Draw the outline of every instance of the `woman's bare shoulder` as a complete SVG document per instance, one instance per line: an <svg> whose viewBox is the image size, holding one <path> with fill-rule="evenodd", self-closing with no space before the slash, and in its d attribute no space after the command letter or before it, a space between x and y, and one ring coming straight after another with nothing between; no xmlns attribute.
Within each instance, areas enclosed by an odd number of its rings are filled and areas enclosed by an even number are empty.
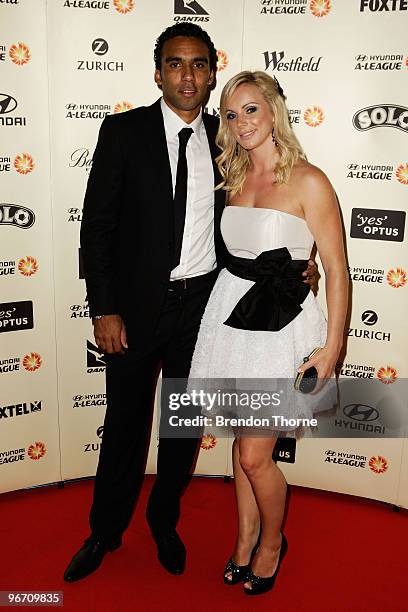
<svg viewBox="0 0 408 612"><path fill-rule="evenodd" d="M304 160L299 160L294 166L292 171L291 182L299 192L303 194L303 197L308 194L313 195L317 192L333 192L333 188L326 174L318 167Z"/></svg>

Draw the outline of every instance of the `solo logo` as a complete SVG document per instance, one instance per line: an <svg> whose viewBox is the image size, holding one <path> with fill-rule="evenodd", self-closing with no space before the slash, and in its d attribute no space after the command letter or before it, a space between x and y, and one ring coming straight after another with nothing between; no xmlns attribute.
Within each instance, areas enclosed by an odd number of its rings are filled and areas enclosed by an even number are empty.
<svg viewBox="0 0 408 612"><path fill-rule="evenodd" d="M27 207L4 203L0 203L0 225L9 225L25 229L31 228L35 221L35 215L33 211Z"/></svg>
<svg viewBox="0 0 408 612"><path fill-rule="evenodd" d="M33 320L33 301L19 301L21 302L0 303L0 333L20 330L33 329L34 325Z"/></svg>
<svg viewBox="0 0 408 612"><path fill-rule="evenodd" d="M351 220L350 235L353 238L394 241L401 242L404 240L404 236L406 213L405 211L399 211L376 209L353 208Z"/></svg>
<svg viewBox="0 0 408 612"><path fill-rule="evenodd" d="M360 131L364 131L378 127L391 127L399 129L408 133L408 108L403 106L387 104L366 107L356 112L353 117L352 122L355 128Z"/></svg>

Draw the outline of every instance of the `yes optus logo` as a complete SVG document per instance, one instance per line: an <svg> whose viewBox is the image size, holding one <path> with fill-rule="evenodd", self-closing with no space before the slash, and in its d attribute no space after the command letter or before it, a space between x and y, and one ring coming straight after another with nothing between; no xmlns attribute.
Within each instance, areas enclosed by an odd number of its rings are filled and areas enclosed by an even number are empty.
<svg viewBox="0 0 408 612"><path fill-rule="evenodd" d="M27 45L21 42L11 45L9 52L9 56L12 62L17 65L21 66L27 64L31 58L30 50Z"/></svg>
<svg viewBox="0 0 408 612"><path fill-rule="evenodd" d="M133 10L134 8L134 0L113 0L113 4L117 12L121 14L126 14Z"/></svg>
<svg viewBox="0 0 408 612"><path fill-rule="evenodd" d="M33 158L27 153L23 153L16 156L14 162L14 166L16 170L19 174L24 175L28 174L32 172L35 166Z"/></svg>
<svg viewBox="0 0 408 612"><path fill-rule="evenodd" d="M310 127L316 127L320 126L323 122L325 118L324 111L318 106L313 106L306 109L304 113L304 120L306 124Z"/></svg>
<svg viewBox="0 0 408 612"><path fill-rule="evenodd" d="M331 0L311 0L310 5L310 10L312 14L316 17L320 17L327 16L332 8L332 4Z"/></svg>

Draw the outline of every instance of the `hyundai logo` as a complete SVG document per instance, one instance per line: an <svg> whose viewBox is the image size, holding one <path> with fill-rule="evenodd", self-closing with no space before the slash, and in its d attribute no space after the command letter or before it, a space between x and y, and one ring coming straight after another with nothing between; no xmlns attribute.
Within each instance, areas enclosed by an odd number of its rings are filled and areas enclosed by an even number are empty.
<svg viewBox="0 0 408 612"><path fill-rule="evenodd" d="M380 413L376 409L370 406L356 403L357 404L350 404L343 407L343 413L348 417L353 420L360 421L360 422L371 421L378 419Z"/></svg>
<svg viewBox="0 0 408 612"><path fill-rule="evenodd" d="M7 94L4 94L0 93L0 114L5 114L14 111L17 107L17 100L13 97Z"/></svg>

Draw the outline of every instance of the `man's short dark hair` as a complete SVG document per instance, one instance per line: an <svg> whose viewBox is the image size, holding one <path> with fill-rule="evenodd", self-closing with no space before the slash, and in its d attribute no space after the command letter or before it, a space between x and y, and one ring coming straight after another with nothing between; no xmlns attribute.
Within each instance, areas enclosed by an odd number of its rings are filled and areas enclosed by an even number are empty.
<svg viewBox="0 0 408 612"><path fill-rule="evenodd" d="M165 29L156 40L156 44L154 50L154 60L156 69L161 70L162 64L162 53L165 42L171 39L179 36L188 37L193 37L203 41L208 48L210 69L215 73L217 68L217 52L213 43L208 33L199 26L193 23L185 22L180 22Z"/></svg>

